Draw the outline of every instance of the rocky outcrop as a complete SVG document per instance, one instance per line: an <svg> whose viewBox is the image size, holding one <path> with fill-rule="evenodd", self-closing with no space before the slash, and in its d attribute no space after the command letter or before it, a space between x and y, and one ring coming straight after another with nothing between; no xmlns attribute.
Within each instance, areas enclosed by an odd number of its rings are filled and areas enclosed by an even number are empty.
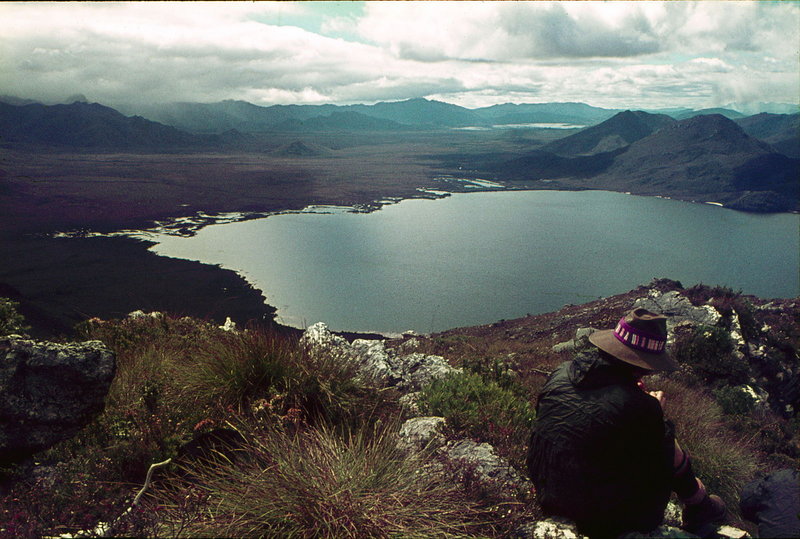
<svg viewBox="0 0 800 539"><path fill-rule="evenodd" d="M72 436L103 408L104 400L115 372L115 359L111 351L99 341L64 344L34 341L11 335L0 339L0 462L15 461Z"/></svg>
<svg viewBox="0 0 800 539"><path fill-rule="evenodd" d="M388 386L392 386L403 392L417 391L433 380L444 377L460 370L449 365L442 356L428 355L413 351L413 344L406 344L395 349L385 347L385 341L358 339L349 344L343 337L332 334L324 323L319 322L307 328L300 340L300 345L310 353L332 353L347 357L359 365L359 371L364 375L374 378Z"/></svg>
<svg viewBox="0 0 800 539"><path fill-rule="evenodd" d="M682 295L677 291L671 291L663 293L655 289L651 289L646 297L638 299L634 304L632 308L643 308L653 312L663 314L668 317L667 322L668 331L672 332L675 326L683 322L689 322L693 324L711 326L717 325L722 318L721 314L711 305L694 306L688 298Z"/></svg>

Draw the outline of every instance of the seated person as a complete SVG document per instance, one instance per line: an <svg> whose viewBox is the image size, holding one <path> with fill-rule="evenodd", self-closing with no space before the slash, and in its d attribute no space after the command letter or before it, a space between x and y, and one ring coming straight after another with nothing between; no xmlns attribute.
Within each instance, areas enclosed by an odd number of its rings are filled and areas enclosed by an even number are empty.
<svg viewBox="0 0 800 539"><path fill-rule="evenodd" d="M614 329L595 332L588 338L595 348L558 367L545 383L539 396L536 419L530 441L527 465L539 502L546 513L575 520L580 532L593 537L613 537L630 531L649 532L660 525L671 492L675 491L684 504L683 528L700 535L713 532L712 524L725 516L725 504L719 497L707 494L705 487L694 475L689 457L675 441L672 424L664 420L660 392L646 393L641 384L641 377L656 371L674 370L678 366L666 351L666 317L637 308L622 318Z"/></svg>

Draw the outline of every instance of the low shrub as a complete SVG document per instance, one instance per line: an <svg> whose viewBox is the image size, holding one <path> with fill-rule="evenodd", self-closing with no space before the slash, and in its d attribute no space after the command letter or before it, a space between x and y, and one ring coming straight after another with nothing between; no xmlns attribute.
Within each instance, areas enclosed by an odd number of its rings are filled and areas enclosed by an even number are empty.
<svg viewBox="0 0 800 539"><path fill-rule="evenodd" d="M233 465L200 466L191 470L194 485L173 483L172 487L152 493L149 503L162 508L163 534L174 535L178 527L187 536L354 537L458 536L466 534L481 524L481 512L439 474L423 469L417 457L405 455L397 449L395 435L399 425L392 424L384 428L369 428L341 435L328 428L308 428L292 434L273 428L254 431L244 448L245 455ZM184 503L188 495L201 502L188 513Z"/></svg>
<svg viewBox="0 0 800 539"><path fill-rule="evenodd" d="M673 347L673 353L676 360L680 363L686 365L706 384L723 383L734 385L746 382L748 374L748 365L745 359L738 359L733 353L733 342L728 331L718 326L698 326L690 335L677 341Z"/></svg>
<svg viewBox="0 0 800 539"><path fill-rule="evenodd" d="M433 382L422 390L418 403L423 414L445 417L449 428L457 434L490 443L506 456L510 457L515 464L520 464L524 459L523 455L535 413L529 401L502 387L496 381L488 380L476 373L464 372L454 374Z"/></svg>
<svg viewBox="0 0 800 539"><path fill-rule="evenodd" d="M18 311L19 304L7 298L0 297L0 336L15 334L24 334L31 328L25 324L24 317Z"/></svg>
<svg viewBox="0 0 800 539"><path fill-rule="evenodd" d="M749 414L754 410L756 403L756 398L745 390L742 386L723 386L712 391L717 403L725 414L732 415L745 415Z"/></svg>

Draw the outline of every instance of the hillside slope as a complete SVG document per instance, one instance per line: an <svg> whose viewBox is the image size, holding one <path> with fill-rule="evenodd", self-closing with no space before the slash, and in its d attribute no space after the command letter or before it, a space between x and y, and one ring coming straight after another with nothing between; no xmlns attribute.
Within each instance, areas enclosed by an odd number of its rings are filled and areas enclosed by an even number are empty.
<svg viewBox="0 0 800 539"><path fill-rule="evenodd" d="M556 154L566 156L590 155L612 151L625 147L637 141L674 122L669 116L629 110L617 114L603 122L561 139L552 142L544 146L542 150Z"/></svg>
<svg viewBox="0 0 800 539"><path fill-rule="evenodd" d="M72 148L124 149L149 149L158 150L183 148L211 142L172 127L148 120L138 116L126 117L114 109L95 103L76 102L69 105L57 105L49 106L37 104L18 106L0 103L0 137L7 143L25 143L61 146Z"/></svg>
<svg viewBox="0 0 800 539"><path fill-rule="evenodd" d="M762 210L792 210L798 207L798 178L800 174L800 161L789 158L776 152L767 144L749 136L732 121L720 115L695 116L672 124L630 145L626 151L615 158L613 164L603 173L591 179L591 185L649 195L668 194L672 195L702 197L707 201L716 201L733 208L755 211Z"/></svg>

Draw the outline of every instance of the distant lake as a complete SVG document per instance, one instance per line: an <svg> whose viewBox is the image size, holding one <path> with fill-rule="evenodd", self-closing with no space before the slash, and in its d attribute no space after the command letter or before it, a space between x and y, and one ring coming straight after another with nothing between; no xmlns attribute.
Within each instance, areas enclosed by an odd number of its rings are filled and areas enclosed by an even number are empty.
<svg viewBox="0 0 800 539"><path fill-rule="evenodd" d="M800 295L800 214L751 215L714 206L608 192L505 191L456 194L441 200L405 200L372 213L353 213L344 208L322 208L323 213L282 214L250 221L207 226L192 238L158 235L153 250L160 255L198 260L238 271L265 295L268 303L277 307L279 321L299 328L322 320L335 330L398 332L411 329L422 333L479 324L557 310L567 303L577 304L626 291L660 276L680 281L687 287L698 283L721 285L766 298Z"/></svg>

